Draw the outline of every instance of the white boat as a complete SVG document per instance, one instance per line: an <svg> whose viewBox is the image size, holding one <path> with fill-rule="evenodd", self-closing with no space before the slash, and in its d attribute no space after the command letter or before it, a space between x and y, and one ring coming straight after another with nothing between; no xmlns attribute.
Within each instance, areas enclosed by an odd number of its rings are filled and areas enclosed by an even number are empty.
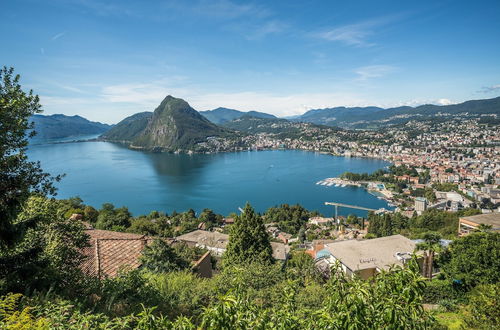
<svg viewBox="0 0 500 330"><path fill-rule="evenodd" d="M341 187L346 187L346 184L342 184Z"/></svg>
<svg viewBox="0 0 500 330"><path fill-rule="evenodd" d="M335 187L337 187L341 185L337 183L336 185L335 183Z"/></svg>

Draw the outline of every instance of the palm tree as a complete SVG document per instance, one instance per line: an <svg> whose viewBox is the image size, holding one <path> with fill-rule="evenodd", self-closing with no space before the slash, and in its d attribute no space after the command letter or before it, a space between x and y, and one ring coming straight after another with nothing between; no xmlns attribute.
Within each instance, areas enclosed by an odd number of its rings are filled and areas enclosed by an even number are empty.
<svg viewBox="0 0 500 330"><path fill-rule="evenodd" d="M423 276L432 279L433 263L435 255L435 252L441 250L441 243L440 245L441 238L441 234L434 232L427 232L422 236L424 242L417 244L417 250L422 250L426 252L424 252L423 271L422 269Z"/></svg>

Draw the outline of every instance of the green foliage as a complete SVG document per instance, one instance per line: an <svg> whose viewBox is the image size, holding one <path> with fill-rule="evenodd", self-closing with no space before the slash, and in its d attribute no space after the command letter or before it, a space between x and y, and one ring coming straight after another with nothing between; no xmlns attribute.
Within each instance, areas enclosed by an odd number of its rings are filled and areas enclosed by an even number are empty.
<svg viewBox="0 0 500 330"><path fill-rule="evenodd" d="M272 250L269 237L266 231L262 218L254 210L248 202L241 215L236 217L234 225L232 225L226 252L224 254L224 265L239 264L246 264L254 262L267 263L272 263L274 260L272 256Z"/></svg>
<svg viewBox="0 0 500 330"><path fill-rule="evenodd" d="M379 214L375 214L370 212L368 216L369 225L368 229L368 233L373 234L379 237L389 236L398 233L402 230L408 228L408 224L409 220L408 218L399 213L389 214L390 213Z"/></svg>
<svg viewBox="0 0 500 330"><path fill-rule="evenodd" d="M282 231L289 233L293 235L297 235L300 230L307 222L310 217L316 216L320 215L316 211L312 212L308 211L303 207L298 204L291 206L287 204L282 204L281 206L269 208L264 214L264 218L267 223L275 222Z"/></svg>
<svg viewBox="0 0 500 330"><path fill-rule="evenodd" d="M32 227L27 229L23 238L17 245L15 249L0 250L0 290L22 292L28 289L42 289L51 287L62 290L76 289L82 280L82 275L78 267L84 261L80 250L88 245L88 238L81 223L64 218L63 210L59 209L60 202L40 196L33 196L25 204L17 220L20 223L30 222L36 224Z"/></svg>
<svg viewBox="0 0 500 330"><path fill-rule="evenodd" d="M477 232L455 240L451 243L447 252L442 258L443 270L450 279L458 280L468 287L472 287L481 284L492 284L500 282L500 233L495 233Z"/></svg>
<svg viewBox="0 0 500 330"><path fill-rule="evenodd" d="M105 203L102 207L97 218L96 228L106 230L123 231L130 226L131 215L126 207L115 208L113 204L109 203Z"/></svg>
<svg viewBox="0 0 500 330"><path fill-rule="evenodd" d="M465 291L459 287L453 285L451 280L447 279L434 279L427 282L427 286L424 292L423 298L425 303L436 304L440 304L444 301L448 301L463 302L465 298Z"/></svg>
<svg viewBox="0 0 500 330"><path fill-rule="evenodd" d="M21 308L19 303L22 296L21 294L14 294L10 293L0 298L0 328L5 329L49 329L47 320L43 318L35 319L31 312L31 308L27 307Z"/></svg>
<svg viewBox="0 0 500 330"><path fill-rule="evenodd" d="M33 132L27 135L26 130L34 128L29 121L29 116L42 111L38 96L34 95L32 91L24 92L19 84L20 76L15 74L13 69L4 67L0 72L0 192L0 249L5 249L12 246L17 239L21 238L28 227L34 223L15 223L16 218L24 203L32 193L49 194L55 194L55 188L52 180L59 180L60 177L53 178L42 170L39 162L29 162L25 151L28 144L28 137L34 136Z"/></svg>
<svg viewBox="0 0 500 330"><path fill-rule="evenodd" d="M500 329L500 284L498 283L480 285L472 291L469 297L469 302L466 308L465 318L465 322L468 327L476 329Z"/></svg>
<svg viewBox="0 0 500 330"><path fill-rule="evenodd" d="M383 182L398 183L394 176L398 176L409 175L415 177L420 176L414 167L408 167L405 165L398 166L392 165L389 167L389 171L380 169L370 174L368 173L360 173L346 172L341 174L340 178L353 181L379 181Z"/></svg>
<svg viewBox="0 0 500 330"><path fill-rule="evenodd" d="M143 250L140 260L144 268L156 273L162 273L185 269L189 267L190 265L189 261L184 259L176 253L176 251L165 241L161 239L156 239L151 245L147 245Z"/></svg>
<svg viewBox="0 0 500 330"><path fill-rule="evenodd" d="M158 274L146 274L150 286L160 294L161 300L165 306L162 307L166 314L172 319L182 316L197 319L200 315L205 307L216 300L216 290L215 281L207 279L201 278L186 269L185 271L173 272Z"/></svg>

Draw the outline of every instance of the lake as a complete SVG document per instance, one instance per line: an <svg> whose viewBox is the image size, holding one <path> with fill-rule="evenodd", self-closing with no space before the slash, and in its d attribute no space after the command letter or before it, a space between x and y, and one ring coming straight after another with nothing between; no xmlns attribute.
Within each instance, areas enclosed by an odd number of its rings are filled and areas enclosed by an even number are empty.
<svg viewBox="0 0 500 330"><path fill-rule="evenodd" d="M323 205L326 200L378 209L382 207L389 208L386 202L370 194L362 188L352 187L329 187L316 185L317 181L330 177L335 177L346 171L359 172L371 172L390 164L382 160L358 158L346 158L311 152L290 150L255 151L228 153L187 155L183 154L151 153L129 149L121 145L107 142L65 143L37 144L29 147L28 153L30 160L40 160L44 170L54 175L65 173L63 180L57 184L59 198L78 196L87 204L100 208L103 203L109 202L118 207L126 205L134 215L146 214L153 210L164 211L170 213L175 210L180 212L191 208L198 212L205 208L210 208L216 212L225 215L236 211L248 201L261 213L270 207L284 203L293 204L298 203L311 210L317 210L328 216L333 215L333 208ZM366 215L366 212L339 208L339 214L345 215L349 214Z"/></svg>

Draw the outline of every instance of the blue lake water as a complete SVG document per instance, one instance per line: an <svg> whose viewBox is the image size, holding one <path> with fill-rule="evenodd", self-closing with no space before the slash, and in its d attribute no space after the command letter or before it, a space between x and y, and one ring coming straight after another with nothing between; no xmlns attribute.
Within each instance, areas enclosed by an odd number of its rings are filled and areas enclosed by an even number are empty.
<svg viewBox="0 0 500 330"><path fill-rule="evenodd" d="M388 208L387 203L361 188L353 187L329 187L316 185L317 181L330 177L335 177L346 171L359 172L372 172L389 164L381 160L337 157L313 152L286 150L241 152L231 153L184 155L153 153L131 150L118 144L103 142L81 142L75 143L36 144L29 147L28 153L30 160L40 160L44 170L52 174L67 174L57 185L59 189L58 198L79 196L87 203L99 209L104 202L110 202L117 206L127 206L134 215L146 214L153 210L169 212L193 209L198 212L207 207L224 216L236 211L248 201L261 213L272 206L284 203L292 204L299 203L310 210L317 210L326 215L333 215L333 209L324 205L325 201L347 203L377 209L383 207ZM352 213L364 216L366 212L340 208L338 213L345 215Z"/></svg>

